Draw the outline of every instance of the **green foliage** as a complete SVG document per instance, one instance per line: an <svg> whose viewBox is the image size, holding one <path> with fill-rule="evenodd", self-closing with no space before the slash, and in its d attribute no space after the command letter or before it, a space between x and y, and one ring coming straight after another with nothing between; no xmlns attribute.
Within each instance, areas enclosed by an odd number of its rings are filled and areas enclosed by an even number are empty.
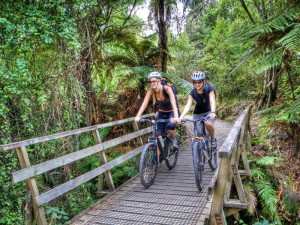
<svg viewBox="0 0 300 225"><path fill-rule="evenodd" d="M266 166L270 166L275 165L275 161L277 161L281 158L277 157L269 156L265 156L256 161L257 164L259 165Z"/></svg>
<svg viewBox="0 0 300 225"><path fill-rule="evenodd" d="M279 225L282 223L279 221L270 222L266 219L265 219L261 222L255 222L254 225Z"/></svg>
<svg viewBox="0 0 300 225"><path fill-rule="evenodd" d="M96 195L97 187L95 183L96 182L88 182L76 188L72 191L67 193L67 197L68 201L64 202L63 202L62 206L66 212L68 212L68 217L73 217L77 215L84 210L96 202L98 199Z"/></svg>
<svg viewBox="0 0 300 225"><path fill-rule="evenodd" d="M263 180L267 178L267 174L258 167L255 167L251 169L251 178L254 180L258 179L259 180Z"/></svg>
<svg viewBox="0 0 300 225"><path fill-rule="evenodd" d="M116 186L120 186L123 183L137 174L137 170L135 168L135 159L131 159L111 169L111 172L114 183Z"/></svg>
<svg viewBox="0 0 300 225"><path fill-rule="evenodd" d="M26 195L26 188L24 183L12 184L11 177L12 172L19 169L19 164L15 154L12 152L0 151L0 191L1 195L0 208L0 225L10 225L21 224L24 219L23 216L24 212L23 209L23 205L25 201Z"/></svg>
<svg viewBox="0 0 300 225"><path fill-rule="evenodd" d="M300 198L297 192L295 192L289 189L287 189L284 191L283 200L284 208L288 213L294 222L295 220L296 222L298 214L300 207Z"/></svg>
<svg viewBox="0 0 300 225"><path fill-rule="evenodd" d="M67 222L69 218L67 213L65 211L61 210L57 207L46 206L45 209L45 215L47 215L51 222L59 225L65 224L65 222Z"/></svg>
<svg viewBox="0 0 300 225"><path fill-rule="evenodd" d="M251 140L251 144L256 145L267 145L267 143L265 141L258 137L252 137Z"/></svg>
<svg viewBox="0 0 300 225"><path fill-rule="evenodd" d="M260 201L263 207L263 211L264 211L266 215L269 215L269 218L273 220L279 220L278 212L277 211L277 207L276 190L275 190L270 182L263 180L257 180L255 184L256 189L258 190L258 194L260 198Z"/></svg>

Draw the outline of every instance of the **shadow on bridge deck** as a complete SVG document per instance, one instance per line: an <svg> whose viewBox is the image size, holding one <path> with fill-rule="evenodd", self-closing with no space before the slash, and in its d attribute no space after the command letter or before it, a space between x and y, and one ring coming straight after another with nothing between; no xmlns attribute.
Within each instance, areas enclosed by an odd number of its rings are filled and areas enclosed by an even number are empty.
<svg viewBox="0 0 300 225"><path fill-rule="evenodd" d="M195 183L192 160L191 147L191 138L187 138L185 142L180 145L179 151L179 155L176 167L170 171L164 163L160 166L154 183L150 188L145 189L140 182L139 177L134 178L125 184L118 188L113 192L99 201L94 205L77 216L70 221L71 225L84 224L122 224L126 225L133 224L181 224L196 225L204 224L209 215L210 206L211 202L206 200L207 194L207 188L214 173L206 163L205 170L204 189L199 193ZM222 121L216 121L216 130L218 142L218 148L222 145L230 130L231 125ZM191 125L189 123L188 130L191 135Z"/></svg>

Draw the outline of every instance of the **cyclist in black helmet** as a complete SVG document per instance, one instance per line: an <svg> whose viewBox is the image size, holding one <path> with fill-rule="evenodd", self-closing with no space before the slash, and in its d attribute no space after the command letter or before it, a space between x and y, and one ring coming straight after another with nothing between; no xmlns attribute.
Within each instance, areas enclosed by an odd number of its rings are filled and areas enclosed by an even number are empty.
<svg viewBox="0 0 300 225"><path fill-rule="evenodd" d="M146 108L149 102L150 98L152 98L154 106L158 102L158 119L167 119L171 118L178 119L179 115L179 110L176 103L175 97L173 91L171 87L167 85L162 85L161 83L162 75L158 72L151 72L148 76L148 81L151 87L147 92L143 102L134 120L137 122L141 119L142 114ZM176 122L171 122L167 124L163 123L158 123L158 132L163 133L166 127L170 136L171 136L173 148L178 149L178 145L176 137Z"/></svg>
<svg viewBox="0 0 300 225"><path fill-rule="evenodd" d="M214 88L209 84L205 82L206 75L201 71L195 71L191 74L191 78L194 86L193 90L189 94L187 102L181 115L178 121L180 122L189 111L191 107L194 99L196 103L194 110L194 119L196 120L202 117L209 117L209 119L205 122L205 126L210 135L211 139L211 145L212 149L217 149L217 141L215 137L214 123L216 119L216 96Z"/></svg>

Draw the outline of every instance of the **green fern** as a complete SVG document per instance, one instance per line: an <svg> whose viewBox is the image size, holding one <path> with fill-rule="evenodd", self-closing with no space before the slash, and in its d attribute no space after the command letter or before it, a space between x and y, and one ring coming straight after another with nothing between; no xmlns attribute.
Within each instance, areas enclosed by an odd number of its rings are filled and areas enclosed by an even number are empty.
<svg viewBox="0 0 300 225"><path fill-rule="evenodd" d="M275 161L281 159L278 157L267 156L263 157L255 162L257 163L257 164L265 166L275 165Z"/></svg>
<svg viewBox="0 0 300 225"><path fill-rule="evenodd" d="M263 180L257 180L255 184L257 191L258 189L258 194L261 200L260 201L263 207L263 211L264 211L266 215L268 215L271 220L278 220L279 216L278 217L277 206L276 191L273 187L270 182Z"/></svg>
<svg viewBox="0 0 300 225"><path fill-rule="evenodd" d="M274 51L270 52L270 53L263 56L263 58L259 59L259 62L255 70L257 74L261 74L273 68L280 67L278 68L282 68L283 67L282 50L283 49L279 48Z"/></svg>
<svg viewBox="0 0 300 225"><path fill-rule="evenodd" d="M268 145L265 141L258 137L254 137L252 138L251 139L251 144L256 145L260 145L267 146Z"/></svg>
<svg viewBox="0 0 300 225"><path fill-rule="evenodd" d="M265 172L264 172L258 167L254 167L256 168L252 168L251 171L251 179L254 180L262 180L266 179L267 176Z"/></svg>

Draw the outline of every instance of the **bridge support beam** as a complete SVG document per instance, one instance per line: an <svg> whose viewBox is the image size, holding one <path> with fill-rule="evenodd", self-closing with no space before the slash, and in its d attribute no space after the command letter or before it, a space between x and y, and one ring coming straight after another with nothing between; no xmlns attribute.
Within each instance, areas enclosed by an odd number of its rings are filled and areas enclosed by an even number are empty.
<svg viewBox="0 0 300 225"><path fill-rule="evenodd" d="M115 190L115 188L112 177L110 171L108 171L104 173L105 177L109 187L110 192L111 191ZM104 180L103 174L100 174L98 178L98 193L99 195L104 194L103 188ZM98 129L93 131L93 134L96 144L101 144L101 140ZM104 151L102 151L98 154L100 154L100 166L105 164L107 163L107 159Z"/></svg>
<svg viewBox="0 0 300 225"><path fill-rule="evenodd" d="M31 178L26 180L26 184L31 193L31 196L34 214L35 219L38 225L45 225L47 224L45 216L43 207L38 205L35 198L36 197L40 194L39 193L36 183L36 182L34 178ZM25 147L18 147L16 150L20 164L22 169L27 167L31 166L31 165L27 151ZM32 222L28 221L27 221L28 224Z"/></svg>
<svg viewBox="0 0 300 225"><path fill-rule="evenodd" d="M139 166L141 154L140 154L136 156L136 166L135 166L137 170L139 167ZM140 130L138 125L137 122L133 122L133 127L134 131L136 131ZM142 137L139 137L136 139L138 143L140 146L144 145L143 142Z"/></svg>

